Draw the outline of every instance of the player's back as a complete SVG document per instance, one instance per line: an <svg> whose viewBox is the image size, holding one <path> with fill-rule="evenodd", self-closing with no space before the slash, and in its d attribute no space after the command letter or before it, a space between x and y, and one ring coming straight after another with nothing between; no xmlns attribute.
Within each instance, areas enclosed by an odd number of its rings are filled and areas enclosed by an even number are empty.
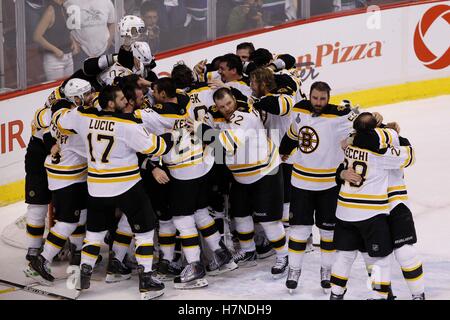
<svg viewBox="0 0 450 320"><path fill-rule="evenodd" d="M390 147L382 154L353 146L348 146L345 151L345 168L353 168L355 172L361 175L362 181L358 185L346 182L341 187L338 200L338 207L336 215L339 219L346 221L359 221L368 219L379 214L388 214L389 208L388 194L389 172L393 169L398 170L410 166L414 161L414 155L411 146L399 147Z"/></svg>

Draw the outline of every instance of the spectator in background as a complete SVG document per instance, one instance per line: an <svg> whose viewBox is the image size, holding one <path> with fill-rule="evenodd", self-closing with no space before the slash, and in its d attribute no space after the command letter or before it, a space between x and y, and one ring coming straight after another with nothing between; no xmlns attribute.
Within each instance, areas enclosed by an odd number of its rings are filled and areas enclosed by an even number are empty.
<svg viewBox="0 0 450 320"><path fill-rule="evenodd" d="M287 18L285 11L286 4L292 1L274 0L263 0L262 5L263 18L266 25L274 26L286 22Z"/></svg>
<svg viewBox="0 0 450 320"><path fill-rule="evenodd" d="M161 20L165 18L168 23L168 29L162 31L162 36L163 42L161 42L161 49L164 50L172 49L183 45L187 43L186 38L186 27L185 25L187 16L187 12L185 4L185 0L164 0L164 16L160 16Z"/></svg>
<svg viewBox="0 0 450 320"><path fill-rule="evenodd" d="M333 3L334 7L334 11L340 11L353 9L361 7L365 7L367 5L367 1L363 0L334 0Z"/></svg>
<svg viewBox="0 0 450 320"><path fill-rule="evenodd" d="M262 7L262 0L245 0L243 3L235 7L231 12L230 16L228 20L227 28L227 32L230 34L241 32L250 29L260 28L264 26L263 20Z"/></svg>
<svg viewBox="0 0 450 320"><path fill-rule="evenodd" d="M186 22L188 30L188 35L189 43L194 43L207 40L207 0L186 0L187 18Z"/></svg>
<svg viewBox="0 0 450 320"><path fill-rule="evenodd" d="M52 81L65 78L71 75L74 71L72 53L77 54L79 50L79 46L73 40L66 25L67 18L63 6L64 0L53 0L47 6L34 32L33 39L44 49L43 62L44 70L47 81Z"/></svg>
<svg viewBox="0 0 450 320"><path fill-rule="evenodd" d="M79 54L74 56L74 65L75 69L81 68L84 60L90 57L96 57L108 52L114 39L116 26L116 21L114 5L110 0L66 0L64 6L70 18L70 25L69 27L72 31L72 35L75 41L80 45L81 49ZM73 10L73 6L79 7L79 11ZM80 11L80 20L75 14ZM76 23L80 23L79 27Z"/></svg>
<svg viewBox="0 0 450 320"><path fill-rule="evenodd" d="M143 2L143 3L140 9L140 14L145 24L146 28L145 34L142 41L146 41L149 45L153 54L154 54L160 51L160 35L159 18L157 9L152 3L148 2Z"/></svg>
<svg viewBox="0 0 450 320"><path fill-rule="evenodd" d="M217 7L216 14L216 20L217 36L222 36L227 34L227 26L229 17L232 11L236 4L232 1L228 0L217 0L216 9Z"/></svg>

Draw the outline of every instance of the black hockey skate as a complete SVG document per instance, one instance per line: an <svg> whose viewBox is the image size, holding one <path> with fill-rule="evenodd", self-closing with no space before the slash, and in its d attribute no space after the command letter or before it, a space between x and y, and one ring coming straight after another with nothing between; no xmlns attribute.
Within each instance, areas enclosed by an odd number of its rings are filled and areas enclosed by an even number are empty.
<svg viewBox="0 0 450 320"><path fill-rule="evenodd" d="M259 259L263 259L267 258L276 254L276 252L272 247L271 243L266 239L268 238L263 237L263 239L262 243L258 245L257 243L256 247L257 257Z"/></svg>
<svg viewBox="0 0 450 320"><path fill-rule="evenodd" d="M142 265L138 265L137 269L139 277L139 289L141 296L141 300L147 300L154 299L164 294L165 285L155 278L152 271L148 272L144 272L144 268Z"/></svg>
<svg viewBox="0 0 450 320"><path fill-rule="evenodd" d="M278 257L277 256L275 265L272 267L271 272L274 279L279 279L283 277L287 272L288 268L288 257L287 255L283 257Z"/></svg>
<svg viewBox="0 0 450 320"><path fill-rule="evenodd" d="M412 295L412 300L426 300L425 297L425 293L420 293L422 294L418 294Z"/></svg>
<svg viewBox="0 0 450 320"><path fill-rule="evenodd" d="M256 251L254 251L246 252L241 249L233 254L233 259L236 264L240 267L244 268L256 266L257 264L256 260L257 256L256 255Z"/></svg>
<svg viewBox="0 0 450 320"><path fill-rule="evenodd" d="M214 251L213 255L213 259L207 267L207 271L208 275L215 276L238 268L238 265L234 261L231 252L226 247L222 241L220 241L221 248Z"/></svg>
<svg viewBox="0 0 450 320"><path fill-rule="evenodd" d="M158 280L163 281L172 281L176 276L180 274L180 272L174 268L172 263L165 259L161 259L158 263L157 270L157 274L156 276Z"/></svg>
<svg viewBox="0 0 450 320"><path fill-rule="evenodd" d="M324 294L330 294L331 289L331 285L330 281L331 277L331 269L329 269L321 267L320 271L321 279L321 286L323 290Z"/></svg>
<svg viewBox="0 0 450 320"><path fill-rule="evenodd" d="M336 294L332 292L331 292L330 296L330 300L344 300L344 296L347 290L346 288L343 294Z"/></svg>
<svg viewBox="0 0 450 320"><path fill-rule="evenodd" d="M27 276L32 278L42 284L47 286L51 286L53 283L55 279L51 274L50 268L49 267L49 263L42 255L38 255L38 256L31 260L29 264L29 270L32 272L28 273L26 272Z"/></svg>
<svg viewBox="0 0 450 320"><path fill-rule="evenodd" d="M132 270L129 268L123 263L114 257L114 253L111 253L107 269L107 273L105 281L107 283L114 283L130 279L131 277Z"/></svg>
<svg viewBox="0 0 450 320"><path fill-rule="evenodd" d="M180 275L174 278L174 289L193 289L197 288L206 287L208 284L207 280L204 278L206 274L205 269L200 261L196 261L187 265L183 270Z"/></svg>
<svg viewBox="0 0 450 320"><path fill-rule="evenodd" d="M28 248L26 256L26 260L30 262L31 262L31 260L37 257L42 251L42 247L40 248Z"/></svg>
<svg viewBox="0 0 450 320"><path fill-rule="evenodd" d="M76 285L76 289L78 290L82 290L89 289L90 285L90 281L92 274L93 271L91 266L87 264L81 264L80 269L80 275L79 280Z"/></svg>
<svg viewBox="0 0 450 320"><path fill-rule="evenodd" d="M296 289L298 285L298 281L301 274L301 269L294 269L290 267L288 269L288 274L286 282L286 286L291 294L292 294L295 289Z"/></svg>

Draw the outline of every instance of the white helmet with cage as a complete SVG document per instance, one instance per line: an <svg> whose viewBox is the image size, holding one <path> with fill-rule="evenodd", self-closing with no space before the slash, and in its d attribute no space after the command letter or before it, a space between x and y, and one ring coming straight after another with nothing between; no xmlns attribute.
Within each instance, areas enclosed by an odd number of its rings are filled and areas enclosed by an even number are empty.
<svg viewBox="0 0 450 320"><path fill-rule="evenodd" d="M153 58L151 50L149 44L146 42L135 42L131 45L131 49L134 57L138 59L144 66L147 66L152 62Z"/></svg>
<svg viewBox="0 0 450 320"><path fill-rule="evenodd" d="M76 96L77 97L81 100L81 105L84 105L84 96L86 93L90 93L92 92L92 88L91 84L87 81L82 79L77 78L73 78L68 81L64 87L64 93L67 99L73 103L78 106L75 100Z"/></svg>
<svg viewBox="0 0 450 320"><path fill-rule="evenodd" d="M128 37L132 39L136 39L144 32L145 28L145 23L140 17L132 15L127 15L122 18L121 19L118 24L119 28L119 32L121 37Z"/></svg>

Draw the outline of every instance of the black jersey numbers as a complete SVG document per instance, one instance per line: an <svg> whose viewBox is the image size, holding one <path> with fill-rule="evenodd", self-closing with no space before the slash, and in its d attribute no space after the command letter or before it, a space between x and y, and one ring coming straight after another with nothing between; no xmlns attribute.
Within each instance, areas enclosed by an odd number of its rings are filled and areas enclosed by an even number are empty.
<svg viewBox="0 0 450 320"><path fill-rule="evenodd" d="M229 121L235 123L237 125L241 125L241 123L243 120L244 119L242 115L238 115L232 114Z"/></svg>
<svg viewBox="0 0 450 320"><path fill-rule="evenodd" d="M350 186L353 187L361 187L363 184L365 182L367 173L368 167L366 163L361 161L353 161L352 166L353 170L358 174L361 176L361 180L358 184L350 183ZM345 170L347 170L349 166L348 160L346 158L344 161L345 166Z"/></svg>
<svg viewBox="0 0 450 320"><path fill-rule="evenodd" d="M114 136L99 134L98 133L96 141L99 142L103 142L103 141L107 142L107 144L103 151L101 158L101 162L104 163L109 163L109 159L108 158L114 143ZM88 140L90 157L92 162L96 162L96 160L94 156L92 133L89 133L87 136Z"/></svg>

